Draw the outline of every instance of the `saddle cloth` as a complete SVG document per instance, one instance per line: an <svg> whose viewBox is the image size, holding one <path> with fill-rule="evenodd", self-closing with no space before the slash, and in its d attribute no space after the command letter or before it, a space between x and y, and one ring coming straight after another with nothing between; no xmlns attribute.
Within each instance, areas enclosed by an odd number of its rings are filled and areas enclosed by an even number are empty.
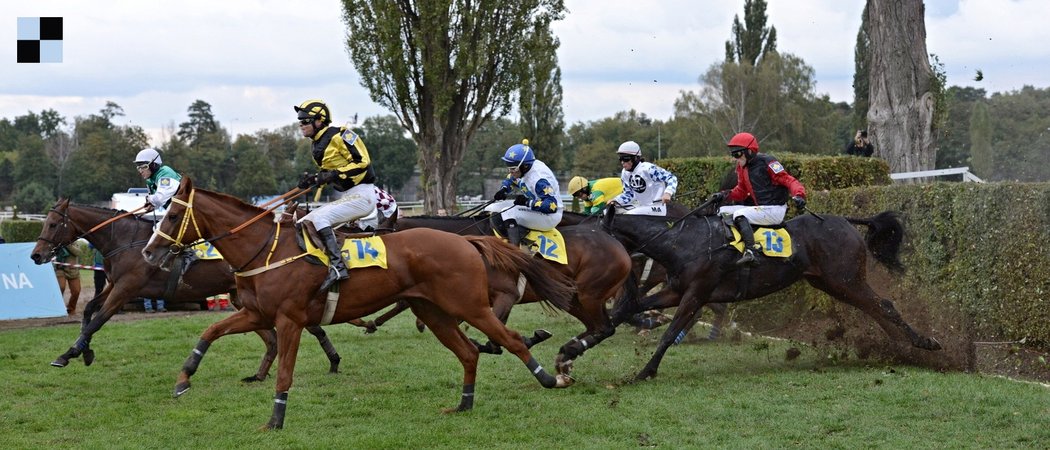
<svg viewBox="0 0 1050 450"><path fill-rule="evenodd" d="M770 228L756 227L754 230L754 242L762 247L762 253L766 256L771 257L786 258L792 256L792 248L791 237L785 228ZM732 238L729 244L743 254L744 245L740 233L736 227L730 227L732 234Z"/></svg>
<svg viewBox="0 0 1050 450"><path fill-rule="evenodd" d="M377 266L384 269L388 268L387 261L387 253L384 241L378 236L358 238L348 238L343 241L341 248L341 254L348 269L371 267ZM314 234L308 232L304 226L302 230L304 251L321 261L325 265L329 265L329 259L327 253L313 241Z"/></svg>

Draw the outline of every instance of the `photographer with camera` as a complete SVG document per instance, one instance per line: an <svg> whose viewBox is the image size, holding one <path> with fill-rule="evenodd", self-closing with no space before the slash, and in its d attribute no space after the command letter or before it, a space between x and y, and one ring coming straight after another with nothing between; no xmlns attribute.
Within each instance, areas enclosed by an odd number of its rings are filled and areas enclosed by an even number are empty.
<svg viewBox="0 0 1050 450"><path fill-rule="evenodd" d="M857 130L854 140L847 145L845 152L848 155L852 155L866 157L871 157L874 151L874 147L868 139L868 134L866 130Z"/></svg>

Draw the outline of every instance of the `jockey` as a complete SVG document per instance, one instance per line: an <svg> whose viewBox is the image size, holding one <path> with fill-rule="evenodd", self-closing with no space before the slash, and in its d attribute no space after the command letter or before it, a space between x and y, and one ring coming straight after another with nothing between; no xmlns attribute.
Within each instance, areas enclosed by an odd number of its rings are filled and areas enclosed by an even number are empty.
<svg viewBox="0 0 1050 450"><path fill-rule="evenodd" d="M776 225L783 221L787 208L786 203L789 196L799 210L804 209L806 192L804 186L787 171L776 158L768 154L759 153L759 145L756 138L750 133L738 133L730 139L727 145L730 154L736 163L737 185L730 190L716 192L709 197L709 201L719 203L725 200L744 203L739 205L723 206L719 209L719 214L732 215L734 224L738 227L745 245L744 255L737 261L738 265L750 265L756 261L754 236L751 224L764 225Z"/></svg>
<svg viewBox="0 0 1050 450"><path fill-rule="evenodd" d="M621 181L617 178L606 178L590 181L581 176L576 176L571 179L568 186L570 194L583 202L583 213L589 215L593 215L601 213L604 209L608 200L619 195L623 192L623 187Z"/></svg>
<svg viewBox="0 0 1050 450"><path fill-rule="evenodd" d="M677 189L678 180L676 176L664 169L643 159L639 145L633 141L627 141L620 145L617 151L622 168L621 181L623 192L612 200L609 204L623 207L627 215L643 215L666 216L666 206L671 200Z"/></svg>
<svg viewBox="0 0 1050 450"><path fill-rule="evenodd" d="M563 210L557 178L545 163L535 158L534 150L529 146L527 139L508 148L501 159L507 166L509 174L493 197L497 201L506 200L510 194L516 194L512 202L506 201L507 205L496 206L502 211L500 217L506 226L508 241L517 247L529 230L547 231L553 229L561 221Z"/></svg>
<svg viewBox="0 0 1050 450"><path fill-rule="evenodd" d="M140 176L145 179L149 194L146 198L146 212L159 208L165 208L178 190L180 185L182 176L170 167L163 164L160 153L155 148L147 148L138 152L134 161Z"/></svg>
<svg viewBox="0 0 1050 450"><path fill-rule="evenodd" d="M366 216L376 209L375 180L376 176L368 151L362 139L350 129L332 125L331 113L327 105L321 100L307 100L293 108L297 113L300 131L303 136L312 140L312 159L320 170L314 174L305 173L297 186L303 189L330 183L336 191L342 193L341 197L312 211L299 220L313 223L322 239L331 262L331 272L322 285L322 291L336 280L346 280L350 274L341 256L341 249L332 228L333 224L354 221Z"/></svg>

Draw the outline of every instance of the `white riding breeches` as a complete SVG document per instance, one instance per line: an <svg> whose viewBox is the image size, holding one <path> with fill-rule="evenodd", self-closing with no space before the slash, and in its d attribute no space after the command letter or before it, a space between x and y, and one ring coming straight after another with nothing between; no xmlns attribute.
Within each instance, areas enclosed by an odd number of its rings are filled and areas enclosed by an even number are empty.
<svg viewBox="0 0 1050 450"><path fill-rule="evenodd" d="M562 218L562 212L560 209L554 213L548 214L535 211L526 206L514 205L512 200L497 201L484 209L493 213L499 213L504 221L513 219L518 224L524 227L532 230L545 231L555 228Z"/></svg>
<svg viewBox="0 0 1050 450"><path fill-rule="evenodd" d="M362 184L353 187L342 193L341 197L309 213L299 221L311 221L318 230L343 223L353 221L366 216L376 209L375 189L373 184Z"/></svg>
<svg viewBox="0 0 1050 450"><path fill-rule="evenodd" d="M720 215L730 215L734 218L741 216L746 217L751 224L760 225L776 225L782 223L788 207L784 205L751 206L735 205L726 206L720 207L718 213Z"/></svg>

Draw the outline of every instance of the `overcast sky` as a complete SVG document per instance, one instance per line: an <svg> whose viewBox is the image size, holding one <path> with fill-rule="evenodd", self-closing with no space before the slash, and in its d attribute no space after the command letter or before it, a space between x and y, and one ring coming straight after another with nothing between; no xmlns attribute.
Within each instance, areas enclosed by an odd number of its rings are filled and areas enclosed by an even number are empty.
<svg viewBox="0 0 1050 450"><path fill-rule="evenodd" d="M98 112L110 100L122 106L127 116L117 122L140 125L157 138L163 128L185 121L187 107L198 98L210 103L218 120L234 134L277 128L295 121L292 106L310 97L327 100L337 121L346 121L356 113L362 118L388 112L371 101L363 88L342 44L346 33L339 0L288 1L284 0L219 1L211 0L57 0L22 2L3 0L0 4L0 36L8 36L7 45L0 45L0 117L9 118L50 108L69 118ZM743 1L705 0L624 1L620 0L565 0L569 13L553 27L562 44L559 53L564 93L563 107L567 123L597 120L631 108L663 121L671 117L674 101L682 90L697 90L699 75L724 58L724 43L730 37L733 15L742 15ZM947 71L949 84L983 88L990 93L1017 90L1026 85L1050 88L1050 26L1050 0L935 0L926 2L927 50L939 56ZM837 101L852 102L853 50L864 4L863 0L768 0L769 23L777 28L779 51L797 55L815 70L816 92ZM63 63L16 64L17 17L59 16L64 18ZM984 75L982 82L973 81L978 68Z"/></svg>

